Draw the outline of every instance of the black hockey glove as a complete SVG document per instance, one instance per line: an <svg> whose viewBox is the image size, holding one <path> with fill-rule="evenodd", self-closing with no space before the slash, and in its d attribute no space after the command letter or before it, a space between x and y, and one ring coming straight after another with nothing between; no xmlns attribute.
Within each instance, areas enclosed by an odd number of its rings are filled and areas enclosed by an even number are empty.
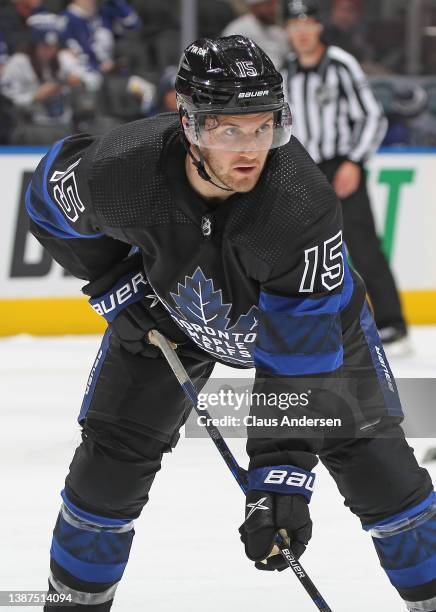
<svg viewBox="0 0 436 612"><path fill-rule="evenodd" d="M312 493L315 473L290 465L280 465L251 469L248 473L248 481L249 489L246 496L246 502L245 521L239 530L247 557L255 562L255 568L262 570L271 571L276 570L281 571L288 567L274 541L278 532L283 536L297 558L303 554L312 534L312 524L308 506Z"/></svg>
<svg viewBox="0 0 436 612"><path fill-rule="evenodd" d="M83 287L82 292L91 297L89 302L93 309L107 320L110 325L113 335L122 347L131 353L144 355L148 357L157 357L161 354L158 348L148 343L148 332L153 329L157 329L169 340L178 345L188 342L188 337L178 328L158 299L147 280L143 270L141 255L137 253L121 262L99 279L93 281Z"/></svg>

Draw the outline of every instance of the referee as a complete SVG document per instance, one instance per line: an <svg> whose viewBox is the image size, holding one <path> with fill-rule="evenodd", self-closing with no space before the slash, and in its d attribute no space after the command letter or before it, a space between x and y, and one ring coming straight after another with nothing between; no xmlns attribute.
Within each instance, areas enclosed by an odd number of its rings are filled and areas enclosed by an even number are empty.
<svg viewBox="0 0 436 612"><path fill-rule="evenodd" d="M365 180L364 164L381 143L386 130L386 120L372 93L360 66L354 57L340 48L324 44L321 38L324 27L319 20L319 7L316 0L291 0L286 6L286 29L294 52L289 55L283 71L290 104L294 115L294 133L332 184L342 203L345 240L354 266L364 279L372 304L381 339L391 355L405 354L408 350L407 331L395 282L377 237Z"/></svg>

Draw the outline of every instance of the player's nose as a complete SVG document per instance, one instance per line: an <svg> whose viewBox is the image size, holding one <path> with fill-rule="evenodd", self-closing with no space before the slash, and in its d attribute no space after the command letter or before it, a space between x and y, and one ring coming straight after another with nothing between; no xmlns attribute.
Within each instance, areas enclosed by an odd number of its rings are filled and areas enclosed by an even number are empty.
<svg viewBox="0 0 436 612"><path fill-rule="evenodd" d="M245 163L251 162L255 162L259 156L259 152L254 150L250 151L251 150L240 151L239 159L242 163L242 161Z"/></svg>

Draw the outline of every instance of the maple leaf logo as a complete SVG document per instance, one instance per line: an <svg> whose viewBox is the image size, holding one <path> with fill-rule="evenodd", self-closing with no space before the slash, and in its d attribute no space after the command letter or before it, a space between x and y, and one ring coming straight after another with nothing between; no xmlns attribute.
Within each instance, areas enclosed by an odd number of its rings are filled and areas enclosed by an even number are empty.
<svg viewBox="0 0 436 612"><path fill-rule="evenodd" d="M190 324L195 324L203 328L201 339L194 335L193 339L197 344L210 353L220 357L226 361L250 364L252 363L252 350L254 349L255 329L258 324L258 307L253 305L247 313L239 316L238 320L231 327L230 313L232 305L223 301L222 290L215 290L213 280L206 278L201 268L197 267L193 275L185 277L185 284L178 283L178 293L170 293L177 307L177 311L165 303L166 307L183 328L180 318ZM229 340L220 348L207 342L206 336L218 336L217 332L222 332ZM246 346L240 346L245 338Z"/></svg>
<svg viewBox="0 0 436 612"><path fill-rule="evenodd" d="M178 307L178 311L184 318L202 325L211 326L218 329L225 329L230 321L228 314L232 305L223 303L221 290L215 291L212 279L206 279L201 269L197 268L192 277L185 276L185 286L178 282L178 294L170 293Z"/></svg>
<svg viewBox="0 0 436 612"><path fill-rule="evenodd" d="M253 306L247 314L241 315L236 323L230 329L228 326L230 322L229 313L232 305L223 303L222 290L215 290L212 278L207 280L201 269L198 266L192 277L186 276L184 285L178 282L178 294L170 293L178 307L177 309L183 318L195 323L224 331L236 331L236 327L238 333L247 333L253 330L257 325L258 321L256 316L257 312L257 307Z"/></svg>

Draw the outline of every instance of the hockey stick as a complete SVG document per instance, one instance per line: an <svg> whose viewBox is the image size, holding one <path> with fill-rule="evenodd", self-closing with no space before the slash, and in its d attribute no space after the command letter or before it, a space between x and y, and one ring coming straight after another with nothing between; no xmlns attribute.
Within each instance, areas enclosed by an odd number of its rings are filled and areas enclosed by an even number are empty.
<svg viewBox="0 0 436 612"><path fill-rule="evenodd" d="M209 435L244 493L246 493L248 488L245 471L240 467L217 427L210 425L210 414L205 410L199 411L197 406L198 398L197 392L172 345L158 330L151 330L148 336L150 343L160 348L164 356L198 415L206 416L206 423L205 427ZM281 536L277 534L276 543L282 555L318 609L324 612L332 612L330 608L289 547Z"/></svg>

